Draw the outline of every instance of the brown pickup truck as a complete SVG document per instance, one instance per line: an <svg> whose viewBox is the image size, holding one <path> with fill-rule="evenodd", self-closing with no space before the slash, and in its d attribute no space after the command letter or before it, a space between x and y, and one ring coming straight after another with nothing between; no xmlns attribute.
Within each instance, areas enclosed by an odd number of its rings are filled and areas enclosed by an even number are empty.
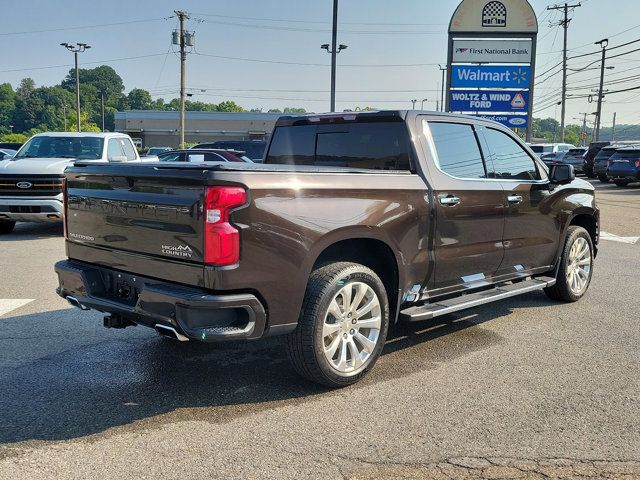
<svg viewBox="0 0 640 480"><path fill-rule="evenodd" d="M420 321L531 291L543 289L550 298L571 302L583 297L590 283L598 238L599 213L591 184L575 178L571 165L556 165L550 171L511 130L479 118L419 111L384 111L283 117L277 122L262 163L155 163L130 165L77 163L66 170L65 233L68 259L55 265L59 280L58 293L78 308L105 311L104 326L116 328L144 324L173 339L210 342L284 335L293 366L304 376L330 387L352 384L370 370L382 351L389 326L399 321Z"/></svg>

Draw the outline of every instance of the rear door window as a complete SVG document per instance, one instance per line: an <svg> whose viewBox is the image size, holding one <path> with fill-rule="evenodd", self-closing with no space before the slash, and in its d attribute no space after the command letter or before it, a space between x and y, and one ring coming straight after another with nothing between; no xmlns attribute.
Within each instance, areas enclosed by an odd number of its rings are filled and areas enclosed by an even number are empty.
<svg viewBox="0 0 640 480"><path fill-rule="evenodd" d="M137 159L135 148L130 140L126 138L120 138L121 145L126 156L128 161L132 161Z"/></svg>
<svg viewBox="0 0 640 480"><path fill-rule="evenodd" d="M487 177L486 172L478 142L472 126L467 124L429 122L428 124L436 151L437 156L436 160L440 169L445 173L458 178L475 179Z"/></svg>
<svg viewBox="0 0 640 480"><path fill-rule="evenodd" d="M540 180L541 176L536 163L527 153L519 143L504 132L490 128L484 128L483 131L488 150L484 152L488 168L493 170L489 174L491 177L500 179L527 180Z"/></svg>
<svg viewBox="0 0 640 480"><path fill-rule="evenodd" d="M343 167L378 170L410 170L410 145L405 122L388 122L372 123L362 122L327 125L282 126L275 129L272 142L265 163Z"/></svg>
<svg viewBox="0 0 640 480"><path fill-rule="evenodd" d="M124 156L124 152L123 152L121 144L118 139L114 138L110 138L108 142L108 161L115 157L120 157Z"/></svg>

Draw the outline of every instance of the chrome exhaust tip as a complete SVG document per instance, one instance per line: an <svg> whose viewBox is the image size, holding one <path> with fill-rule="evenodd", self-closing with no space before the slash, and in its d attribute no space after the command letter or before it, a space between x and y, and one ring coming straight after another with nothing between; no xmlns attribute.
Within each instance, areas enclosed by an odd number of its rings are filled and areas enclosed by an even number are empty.
<svg viewBox="0 0 640 480"><path fill-rule="evenodd" d="M175 339L179 341L184 342L189 341L189 338L179 333L172 327L160 324L156 324L155 327L156 330L160 335Z"/></svg>
<svg viewBox="0 0 640 480"><path fill-rule="evenodd" d="M90 310L90 308L80 303L75 297L71 296L67 296L66 299L70 305L71 305L84 311Z"/></svg>

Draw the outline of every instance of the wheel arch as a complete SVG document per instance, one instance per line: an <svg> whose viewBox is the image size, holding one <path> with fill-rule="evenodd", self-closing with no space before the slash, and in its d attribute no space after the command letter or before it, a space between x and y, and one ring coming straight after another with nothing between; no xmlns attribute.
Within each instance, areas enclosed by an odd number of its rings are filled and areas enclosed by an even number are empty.
<svg viewBox="0 0 640 480"><path fill-rule="evenodd" d="M380 278L386 287L392 323L397 319L401 296L401 290L404 280L404 272L401 267L402 261L398 254L399 250L383 233L370 228L363 229L350 229L340 232L331 232L318 242L307 267L309 273L320 266L339 261L347 261L362 264L372 269Z"/></svg>

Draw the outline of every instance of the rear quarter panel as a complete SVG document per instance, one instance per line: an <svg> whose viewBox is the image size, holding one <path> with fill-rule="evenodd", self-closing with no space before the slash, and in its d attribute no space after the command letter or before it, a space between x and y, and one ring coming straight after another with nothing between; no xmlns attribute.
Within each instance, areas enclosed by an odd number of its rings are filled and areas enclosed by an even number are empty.
<svg viewBox="0 0 640 480"><path fill-rule="evenodd" d="M309 275L316 260L325 248L341 240L359 238L377 239L387 244L395 254L399 273L399 287L404 288L415 283L422 283L426 274L429 203L427 186L417 174L384 172L367 174L345 173L220 172L214 174L213 184L221 179L245 185L249 192L249 205L232 213L232 222L241 229L241 260L235 267L223 269L206 268L206 287L218 291L246 291L248 286L264 300L268 308L269 326L296 324L300 312Z"/></svg>

